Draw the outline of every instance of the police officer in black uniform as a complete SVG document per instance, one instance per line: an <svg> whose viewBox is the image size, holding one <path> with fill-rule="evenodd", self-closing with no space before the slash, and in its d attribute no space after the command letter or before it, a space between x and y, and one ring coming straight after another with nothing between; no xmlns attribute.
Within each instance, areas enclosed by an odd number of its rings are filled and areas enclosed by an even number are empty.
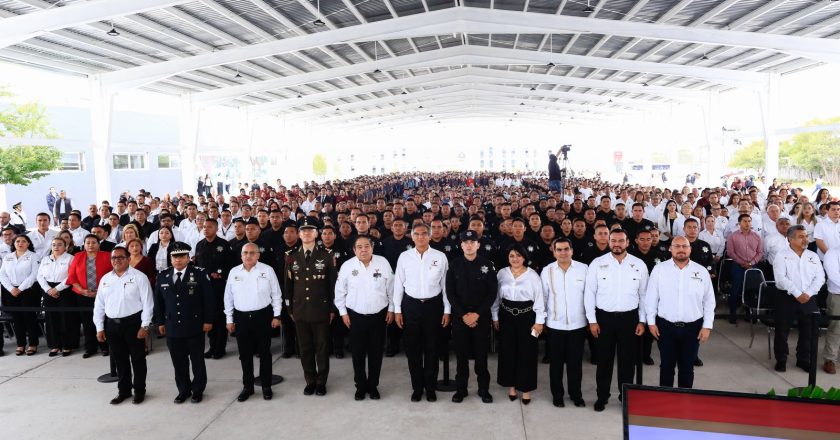
<svg viewBox="0 0 840 440"><path fill-rule="evenodd" d="M196 266L204 268L210 279L210 283L213 289L215 304L215 309L212 322L213 328L208 332L209 348L205 354L205 358L221 359L226 353L226 347L228 336L223 300L227 277L230 269L237 266L235 256L229 243L224 239L217 236L218 224L216 219L206 219L204 230L205 238L199 241L196 245L194 261Z"/></svg>
<svg viewBox="0 0 840 440"><path fill-rule="evenodd" d="M207 381L206 371L203 354L204 348L204 333L212 330L215 311L215 302L214 293L209 278L203 269L189 265L190 245L176 241L170 254L172 267L160 272L156 278L154 315L161 335L165 335L175 371L175 378L178 394L174 400L176 404L184 403L191 395L193 404L201 402ZM190 382L189 365L192 364L193 380Z"/></svg>
<svg viewBox="0 0 840 440"><path fill-rule="evenodd" d="M650 230L640 229L636 231L635 243L633 247L627 252L645 262L649 275L655 265L668 260L670 256L666 257L653 242L653 235ZM652 357L652 348L654 337L647 330L643 336L643 361L645 365L654 365L654 361Z"/></svg>
<svg viewBox="0 0 840 440"><path fill-rule="evenodd" d="M496 298L498 285L495 267L491 261L477 253L479 245L477 232L468 230L460 234L463 255L452 260L446 276L446 293L451 305L453 334L455 341L457 362L456 379L456 391L451 400L459 404L466 396L469 374L469 360L471 353L475 359L475 368L478 384L478 394L484 403L491 403L493 399L489 392L490 376L487 365L487 358L490 345L490 328L491 320L490 309Z"/></svg>
<svg viewBox="0 0 840 440"><path fill-rule="evenodd" d="M275 262L275 250L273 246L262 238L261 237L262 230L256 217L252 217L245 223L245 230L246 232L245 239L231 246L235 256L241 254L242 247L248 243L253 243L258 246L260 253L259 262L272 266Z"/></svg>
<svg viewBox="0 0 840 440"><path fill-rule="evenodd" d="M393 271L395 271L398 259L401 253L414 247L413 241L406 233L408 225L405 219L401 218L394 218L391 229L393 234L382 241L381 253L376 253L377 250L374 244L374 253L385 257L388 261ZM387 326L387 338L388 342L385 352L385 357L394 357L400 350L400 343L402 335L402 331L394 321Z"/></svg>
<svg viewBox="0 0 840 440"><path fill-rule="evenodd" d="M691 247L690 260L699 264L707 270L714 281L713 264L714 254L712 253L710 244L698 238L700 229L700 222L694 218L685 219L684 225L684 229L686 237L689 241ZM698 356L694 364L697 367L703 366L703 362Z"/></svg>
<svg viewBox="0 0 840 440"><path fill-rule="evenodd" d="M284 292L290 292L290 302L291 316L295 323L302 366L306 383L304 395L316 394L322 396L326 394L326 384L329 368L330 324L335 315L332 311L337 273L331 251L317 245L316 241L317 237L318 220L313 217L305 217L299 227L301 235L301 246L296 250L287 252L285 284Z"/></svg>

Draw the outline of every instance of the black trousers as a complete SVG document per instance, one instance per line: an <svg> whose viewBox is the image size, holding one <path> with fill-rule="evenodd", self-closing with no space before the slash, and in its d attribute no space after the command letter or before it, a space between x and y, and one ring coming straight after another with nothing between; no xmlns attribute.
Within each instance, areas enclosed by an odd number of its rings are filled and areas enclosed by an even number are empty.
<svg viewBox="0 0 840 440"><path fill-rule="evenodd" d="M699 348L698 335L702 327L702 319L687 323L673 323L657 316L656 322L660 335L658 342L661 360L660 371L660 386L667 387L673 387L675 371L675 366L679 369L677 382L679 388L692 388L694 377L694 365Z"/></svg>
<svg viewBox="0 0 840 440"><path fill-rule="evenodd" d="M376 314L360 314L348 308L348 314L351 321L349 332L350 343L354 373L354 380L357 390L366 391L378 387L383 357L383 351L385 335L387 307Z"/></svg>
<svg viewBox="0 0 840 440"><path fill-rule="evenodd" d="M75 307L77 295L68 288L60 292L58 298L54 298L45 292L43 298L43 303L46 310L45 314L46 322L45 321L47 346L51 349L70 350L78 346L78 336L73 341L73 337L78 331L78 312L51 312L49 308L58 307ZM49 283L52 288L59 283Z"/></svg>
<svg viewBox="0 0 840 440"><path fill-rule="evenodd" d="M92 309L96 298L91 298L80 295L77 295L76 302L78 307L91 307L91 312L79 312L79 316L82 326L84 341L84 348L86 353L96 353L98 349L105 351L108 349L108 343L99 343L96 338L96 328L93 322L93 314ZM75 330L73 336L77 341L78 337L77 334L78 330ZM78 346L77 342L75 345Z"/></svg>
<svg viewBox="0 0 840 440"><path fill-rule="evenodd" d="M797 319L799 327L799 333L796 348L796 361L810 363L811 331L811 313L818 311L815 295L804 304L800 304L791 294L782 293L777 297L775 311L776 327L774 343L775 358L779 362L786 362L788 355L788 336L793 321Z"/></svg>
<svg viewBox="0 0 840 440"><path fill-rule="evenodd" d="M135 393L146 393L146 382L147 368L145 350L145 340L136 338L141 324L141 312L119 319L105 318L105 329L107 342L110 348L110 354L114 359L118 377L118 390L121 395L130 395L133 387Z"/></svg>
<svg viewBox="0 0 840 440"><path fill-rule="evenodd" d="M167 337L167 346L169 350L175 373L175 381L180 395L185 395L191 393L198 395L203 394L206 387L207 377L205 362L203 355L204 347L204 336L202 332L196 335L188 337ZM193 380L190 380L190 366L192 364Z"/></svg>
<svg viewBox="0 0 840 440"><path fill-rule="evenodd" d="M413 391L432 391L436 389L438 370L439 366L437 344L439 327L440 329L444 309L442 295L438 295L426 300L418 300L407 295L403 295L402 311L404 323L404 341Z"/></svg>
<svg viewBox="0 0 840 440"><path fill-rule="evenodd" d="M343 352L345 345L345 339L348 334L348 330L340 317L339 313L335 309L335 318L330 324L330 333L331 337L330 344L330 348L332 353Z"/></svg>
<svg viewBox="0 0 840 440"><path fill-rule="evenodd" d="M207 334L209 345L209 351L216 356L221 356L226 352L226 348L228 336L226 325L226 317L224 313L224 296L225 282L222 280L211 280L214 292L215 308L212 324L213 324L211 331Z"/></svg>
<svg viewBox="0 0 840 440"><path fill-rule="evenodd" d="M617 355L618 374L617 372L619 393L623 384L628 383L632 384L639 344L638 337L634 333L639 320L638 309L624 312L609 312L596 308L596 318L601 330L596 347L597 353L596 384L598 400L607 401L609 398L614 366Z"/></svg>
<svg viewBox="0 0 840 440"><path fill-rule="evenodd" d="M456 369L456 391L466 393L468 388L469 374L469 364L470 356L474 354L474 371L476 375L479 392L485 392L489 390L490 375L488 368L488 354L490 347L490 315L489 310L481 313L475 327L471 328L466 325L460 317L453 317L452 326L457 364Z"/></svg>
<svg viewBox="0 0 840 440"><path fill-rule="evenodd" d="M283 307L281 314L282 330L284 341L284 354L293 354L298 348L295 322L292 319L287 310L287 307Z"/></svg>
<svg viewBox="0 0 840 440"><path fill-rule="evenodd" d="M254 390L254 355L259 353L259 375L263 378L270 378L272 374L272 360L270 351L271 335L271 321L273 317L272 306L255 311L245 312L234 310L234 323L236 327L236 337L242 371L242 382L245 389Z"/></svg>
<svg viewBox="0 0 840 440"><path fill-rule="evenodd" d="M392 353L397 353L400 349L400 345L402 338L403 334L403 330L399 328L395 322L393 322L386 327L387 339L387 350Z"/></svg>
<svg viewBox="0 0 840 440"><path fill-rule="evenodd" d="M12 322L18 348L27 345L37 347L39 344L40 329L38 325L36 312L20 311L11 311L7 312L12 316ZM4 288L2 288L2 305L9 307L40 307L41 303L41 298L42 290L37 284L23 291L16 297Z"/></svg>
<svg viewBox="0 0 840 440"><path fill-rule="evenodd" d="M325 385L329 374L330 336L330 324L328 320L315 322L296 320L296 327L301 363L303 368L305 381L309 385Z"/></svg>
<svg viewBox="0 0 840 440"><path fill-rule="evenodd" d="M538 347L538 340L530 334L535 321L535 313L531 311L514 316L502 306L499 311L499 338L498 371L497 384L506 387L513 387L520 392L530 392L537 388ZM503 305L519 309L531 307L533 302L519 302L503 300Z"/></svg>
<svg viewBox="0 0 840 440"><path fill-rule="evenodd" d="M568 331L546 328L547 340L549 351L550 366L549 371L552 396L556 399L563 398L565 394L563 379L564 367L567 377L569 396L574 400L582 399L581 385L584 342L586 338L587 327Z"/></svg>

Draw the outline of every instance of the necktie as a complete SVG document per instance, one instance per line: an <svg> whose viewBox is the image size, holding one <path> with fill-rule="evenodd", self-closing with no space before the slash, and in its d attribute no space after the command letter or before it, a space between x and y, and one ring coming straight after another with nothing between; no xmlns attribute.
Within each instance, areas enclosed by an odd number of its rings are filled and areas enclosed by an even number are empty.
<svg viewBox="0 0 840 440"><path fill-rule="evenodd" d="M308 263L310 262L311 252L310 250L306 250L305 253L305 257L306 263Z"/></svg>
<svg viewBox="0 0 840 440"><path fill-rule="evenodd" d="M182 280L182 272L176 272L177 280L176 278L175 284L176 288L180 288Z"/></svg>

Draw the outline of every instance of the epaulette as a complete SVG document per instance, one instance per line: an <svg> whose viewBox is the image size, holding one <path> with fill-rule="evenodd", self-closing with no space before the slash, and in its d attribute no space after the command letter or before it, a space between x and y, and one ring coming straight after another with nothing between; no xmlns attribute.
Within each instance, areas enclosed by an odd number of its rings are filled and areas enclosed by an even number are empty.
<svg viewBox="0 0 840 440"><path fill-rule="evenodd" d="M204 271L206 270L202 267L194 266L195 271L196 270Z"/></svg>
<svg viewBox="0 0 840 440"><path fill-rule="evenodd" d="M324 248L324 250L330 254L332 254L334 252L333 249Z"/></svg>
<svg viewBox="0 0 840 440"><path fill-rule="evenodd" d="M159 275L163 275L165 272L169 271L169 269L165 269L163 270L159 270L158 273Z"/></svg>
<svg viewBox="0 0 840 440"><path fill-rule="evenodd" d="M284 253L286 254L284 255L291 256L292 252L296 249L293 248L288 250Z"/></svg>

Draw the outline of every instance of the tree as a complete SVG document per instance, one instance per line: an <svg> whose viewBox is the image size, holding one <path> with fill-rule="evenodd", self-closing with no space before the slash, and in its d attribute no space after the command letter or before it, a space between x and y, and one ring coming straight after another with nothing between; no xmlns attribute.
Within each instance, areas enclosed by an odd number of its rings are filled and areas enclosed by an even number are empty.
<svg viewBox="0 0 840 440"><path fill-rule="evenodd" d="M821 132L800 133L791 138L789 155L791 164L796 167L802 169L812 175L812 177L821 176L828 182L835 183L840 182L840 132L820 131ZM840 123L840 116L826 120L816 119L808 122L805 126L813 126L830 125Z"/></svg>
<svg viewBox="0 0 840 440"><path fill-rule="evenodd" d="M729 165L734 168L741 168L749 170L756 170L762 175L765 167L765 141L756 141L736 151Z"/></svg>
<svg viewBox="0 0 840 440"><path fill-rule="evenodd" d="M0 144L0 185L7 184L27 185L61 166L62 153L54 147L34 145L20 145L4 147ZM49 121L45 108L36 102L20 104L11 104L5 109L0 110L0 137L27 138L53 138L57 137L54 131L50 128ZM0 88L0 98L7 99L13 96L8 90Z"/></svg>
<svg viewBox="0 0 840 440"><path fill-rule="evenodd" d="M322 154L316 154L313 159L312 166L313 171L314 175L321 179L325 177L327 173L327 164L326 160Z"/></svg>

